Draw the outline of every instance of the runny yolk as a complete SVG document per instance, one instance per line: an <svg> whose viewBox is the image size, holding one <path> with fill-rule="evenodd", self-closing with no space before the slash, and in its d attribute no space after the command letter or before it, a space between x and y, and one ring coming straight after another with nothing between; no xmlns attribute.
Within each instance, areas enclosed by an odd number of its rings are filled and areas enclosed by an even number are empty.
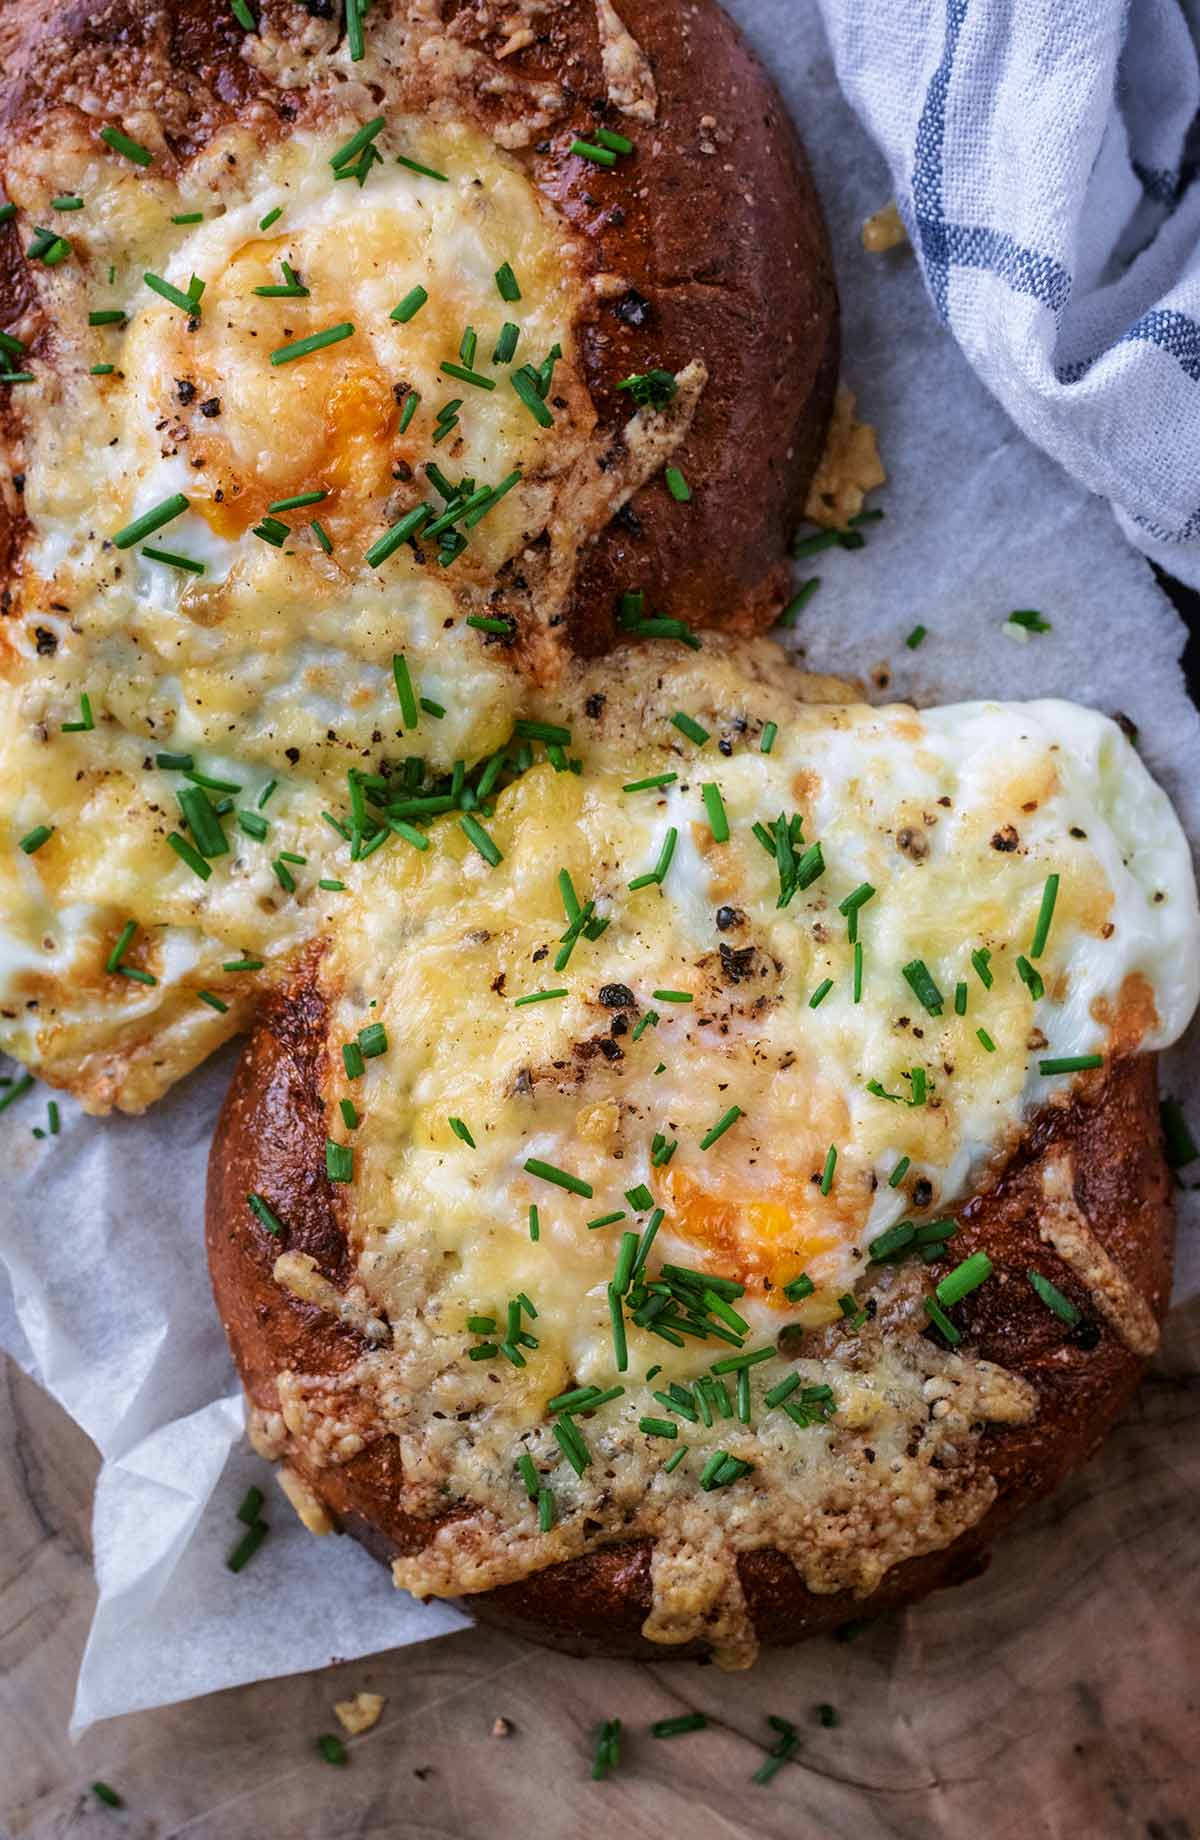
<svg viewBox="0 0 1200 1840"><path fill-rule="evenodd" d="M817 1260L853 1236L855 1222L845 1221L843 1233L828 1219L833 1200L820 1196L814 1184L795 1178L783 1184L779 1198L746 1199L710 1192L681 1170L669 1176L673 1200L672 1230L706 1254L700 1265L719 1276L732 1277L782 1310L791 1308L782 1289Z"/></svg>
<svg viewBox="0 0 1200 1840"><path fill-rule="evenodd" d="M325 490L329 498L298 515L334 522L358 506L387 495L391 482L397 407L392 390L377 371L360 366L347 370L343 364L330 382L318 412L320 418L288 468L285 455L273 454L271 483L239 478L224 441L206 435L207 480L213 482L209 497L194 496L192 504L217 535L232 540L260 521L272 502L308 491Z"/></svg>

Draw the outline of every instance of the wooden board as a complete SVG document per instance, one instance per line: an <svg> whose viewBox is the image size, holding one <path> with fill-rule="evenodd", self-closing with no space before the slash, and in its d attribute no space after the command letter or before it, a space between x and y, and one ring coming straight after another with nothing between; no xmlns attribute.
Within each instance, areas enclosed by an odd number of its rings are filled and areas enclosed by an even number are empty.
<svg viewBox="0 0 1200 1840"><path fill-rule="evenodd" d="M15 1839L109 1834L159 1840L348 1840L387 1835L424 1840L574 1840L610 1820L625 1839L785 1840L1194 1840L1200 1835L1197 1700L1200 1695L1200 1305L1173 1317L1166 1346L1132 1413L1094 1464L1003 1546L985 1577L843 1643L821 1642L770 1657L741 1677L676 1662L644 1666L570 1661L494 1633L468 1632L381 1658L236 1690L96 1727L72 1748L65 1729L92 1602L87 1530L96 1456L83 1434L10 1364L0 1382L0 1830ZM312 1749L316 1734L337 1729L331 1703L365 1687L388 1696L380 1725L352 1743L346 1768L325 1765ZM803 1728L803 1754L766 1788L752 1786L771 1711ZM623 1768L606 1784L589 1781L592 1731L611 1715L626 1723ZM650 1721L693 1707L709 1714L709 1730L666 1742L647 1735ZM98 1776L120 1789L124 1811L101 1809L86 1788ZM838 1728L822 1729L812 1711L822 1701L838 1709ZM493 1736L497 1717L511 1721L511 1735Z"/></svg>

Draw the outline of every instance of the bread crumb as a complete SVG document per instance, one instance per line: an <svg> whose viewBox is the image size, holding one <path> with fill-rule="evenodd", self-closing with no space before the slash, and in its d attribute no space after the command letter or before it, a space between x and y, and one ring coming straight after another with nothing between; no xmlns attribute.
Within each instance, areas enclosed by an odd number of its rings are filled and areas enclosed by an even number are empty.
<svg viewBox="0 0 1200 1840"><path fill-rule="evenodd" d="M356 1736L373 1728L378 1722L385 1704L385 1697L379 1694L362 1691L351 1699L335 1702L333 1710L340 1724L349 1735Z"/></svg>
<svg viewBox="0 0 1200 1840"><path fill-rule="evenodd" d="M491 1734L496 1738L502 1738L510 1736L514 1729L511 1721L499 1715L494 1721Z"/></svg>
<svg viewBox="0 0 1200 1840"><path fill-rule="evenodd" d="M894 199L866 219L862 227L861 239L864 249L870 253L881 253L908 243L908 235Z"/></svg>

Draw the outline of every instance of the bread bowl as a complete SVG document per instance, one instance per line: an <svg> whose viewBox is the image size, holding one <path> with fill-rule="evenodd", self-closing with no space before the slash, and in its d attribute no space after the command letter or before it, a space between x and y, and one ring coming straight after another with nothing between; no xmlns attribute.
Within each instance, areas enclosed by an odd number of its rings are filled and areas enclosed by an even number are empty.
<svg viewBox="0 0 1200 1840"><path fill-rule="evenodd" d="M575 669L523 717L528 753L489 793L485 852L452 814L433 818L426 849L389 854L379 877L349 870L342 918L260 1020L236 1075L212 1149L207 1237L216 1298L250 1402L252 1435L312 1531L355 1534L417 1594L462 1596L475 1614L583 1653L704 1655L741 1667L757 1650L896 1605L978 1569L996 1532L1092 1453L1155 1349L1171 1272L1171 1197L1157 1114L1153 1054L1182 1031L1197 1001L1200 923L1188 850L1170 808L1114 722L1060 702L870 709L845 702L846 686L800 677L771 642L710 638L697 653L665 644ZM554 747L581 763L556 772Z"/></svg>
<svg viewBox="0 0 1200 1840"><path fill-rule="evenodd" d="M0 375L0 587L0 926L10 944L0 991L0 1045L93 1109L139 1110L240 1027L332 916L319 884L342 841L319 817L345 808L348 772L377 774L416 747L440 768L481 759L506 736L524 690L614 642L622 594L642 593L645 614L750 632L773 620L788 586L785 551L820 452L837 366L837 311L823 224L794 134L769 83L717 5L599 0L376 0L368 15L316 1L30 3L5 8L0 315L7 380ZM202 880L176 802L188 772L231 786L225 847ZM423 697L417 741L397 704L396 656Z"/></svg>

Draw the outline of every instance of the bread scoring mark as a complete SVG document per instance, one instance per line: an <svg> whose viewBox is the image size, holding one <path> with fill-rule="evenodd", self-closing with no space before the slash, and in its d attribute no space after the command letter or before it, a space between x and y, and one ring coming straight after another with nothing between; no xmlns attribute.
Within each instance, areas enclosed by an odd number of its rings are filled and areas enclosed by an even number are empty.
<svg viewBox="0 0 1200 1840"><path fill-rule="evenodd" d="M1075 1199L1074 1168L1070 1153L1054 1150L1047 1156L1042 1175L1043 1204L1038 1211L1039 1233L1087 1289L1097 1309L1131 1352L1145 1360L1155 1353L1160 1343L1160 1330L1152 1310L1136 1286L1123 1273L1099 1241Z"/></svg>

